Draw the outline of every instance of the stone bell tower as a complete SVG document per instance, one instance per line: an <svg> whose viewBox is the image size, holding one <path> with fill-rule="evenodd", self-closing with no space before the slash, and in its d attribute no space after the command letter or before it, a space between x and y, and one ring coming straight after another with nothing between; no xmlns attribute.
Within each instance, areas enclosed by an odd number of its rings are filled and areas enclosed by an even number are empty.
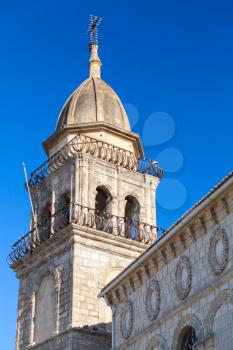
<svg viewBox="0 0 233 350"><path fill-rule="evenodd" d="M33 209L30 231L15 243L9 256L11 268L15 271L19 280L19 290L16 350L30 349L83 350L99 349L103 350L111 348L111 310L96 296L104 286L144 251L157 235L155 201L156 191L162 172L157 163L143 158L143 151L139 136L131 131L126 113L119 98L109 85L101 79L101 62L98 55L98 47L96 42L91 41L90 47L89 76L70 96L63 107L59 116L55 133L42 144L49 159L31 174L28 183L33 204Z"/></svg>

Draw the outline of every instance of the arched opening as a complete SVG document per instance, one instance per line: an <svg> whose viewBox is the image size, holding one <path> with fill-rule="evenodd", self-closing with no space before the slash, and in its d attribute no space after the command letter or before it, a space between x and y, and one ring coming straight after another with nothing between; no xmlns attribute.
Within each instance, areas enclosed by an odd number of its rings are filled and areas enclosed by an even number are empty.
<svg viewBox="0 0 233 350"><path fill-rule="evenodd" d="M58 231L62 229L68 225L70 221L70 208L71 210L70 203L70 192L66 191L60 196L58 201L58 205L56 209L55 220L54 225L55 231Z"/></svg>
<svg viewBox="0 0 233 350"><path fill-rule="evenodd" d="M36 295L35 306L35 325L34 342L40 342L46 340L49 336L53 335L56 329L56 299L55 284L55 280L53 275L49 274L42 279L40 286Z"/></svg>
<svg viewBox="0 0 233 350"><path fill-rule="evenodd" d="M137 199L130 195L125 198L126 202L125 209L125 235L127 238L131 238L136 239L137 237L137 232L139 224L140 209L140 205Z"/></svg>
<svg viewBox="0 0 233 350"><path fill-rule="evenodd" d="M95 200L95 212L96 228L102 231L108 232L111 233L112 231L112 217L111 213L112 209L112 196L108 189L103 186L101 186L96 189L97 192Z"/></svg>
<svg viewBox="0 0 233 350"><path fill-rule="evenodd" d="M197 337L196 332L194 328L190 326L188 326L184 328L181 333L180 338L178 350L197 350Z"/></svg>
<svg viewBox="0 0 233 350"><path fill-rule="evenodd" d="M45 241L46 240L50 237L51 231L51 205L49 202L44 208L40 216L38 231L39 233L39 238L41 242Z"/></svg>

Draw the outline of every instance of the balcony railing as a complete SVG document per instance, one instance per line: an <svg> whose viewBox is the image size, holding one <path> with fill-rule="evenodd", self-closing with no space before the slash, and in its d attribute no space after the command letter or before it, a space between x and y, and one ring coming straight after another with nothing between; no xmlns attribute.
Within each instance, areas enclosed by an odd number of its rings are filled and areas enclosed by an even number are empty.
<svg viewBox="0 0 233 350"><path fill-rule="evenodd" d="M91 137L83 135L77 135L37 169L31 173L29 180L29 185L30 187L39 183L51 173L55 171L64 164L67 160L75 155L80 155L86 153L120 166L134 172L138 172L148 174L160 178L163 176L163 172L156 161L153 161L145 157L138 160L133 153L102 141L99 141Z"/></svg>
<svg viewBox="0 0 233 350"><path fill-rule="evenodd" d="M71 203L49 217L41 219L37 226L28 233L22 237L12 246L12 250L8 257L9 264L12 264L23 258L28 254L32 254L35 249L71 223L72 223L91 228L114 235L141 242L149 245L155 242L160 237L165 234L165 230L145 223L134 220L130 220L126 218L113 215L107 213L103 214L99 214L93 209L77 204Z"/></svg>

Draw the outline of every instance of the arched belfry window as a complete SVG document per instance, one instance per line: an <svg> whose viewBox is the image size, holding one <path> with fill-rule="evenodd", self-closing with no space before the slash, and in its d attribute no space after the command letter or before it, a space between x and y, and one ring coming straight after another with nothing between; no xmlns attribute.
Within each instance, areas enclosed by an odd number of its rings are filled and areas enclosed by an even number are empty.
<svg viewBox="0 0 233 350"><path fill-rule="evenodd" d="M125 209L125 229L126 237L135 239L137 235L137 231L138 227L140 212L140 205L137 199L133 196L130 195L125 198L126 202Z"/></svg>
<svg viewBox="0 0 233 350"><path fill-rule="evenodd" d="M194 328L190 326L186 327L185 328L182 332L180 338L180 345L179 350L197 350L197 336Z"/></svg>
<svg viewBox="0 0 233 350"><path fill-rule="evenodd" d="M59 205L61 209L65 207L69 206L70 202L70 192L68 191L66 191L60 196L59 201Z"/></svg>
<svg viewBox="0 0 233 350"><path fill-rule="evenodd" d="M112 213L111 212L111 208L112 196L108 189L107 189L103 186L99 186L101 187L97 187L96 191L97 191L95 202L95 211L97 215L101 216Z"/></svg>
<svg viewBox="0 0 233 350"><path fill-rule="evenodd" d="M70 208L71 210L70 203L70 192L68 191L66 191L58 198L56 212L55 216L54 227L55 231L58 231L62 229L68 225L70 220Z"/></svg>
<svg viewBox="0 0 233 350"><path fill-rule="evenodd" d="M42 242L46 240L50 237L51 231L51 203L48 203L42 210L40 217L38 230L39 234L40 241Z"/></svg>
<svg viewBox="0 0 233 350"><path fill-rule="evenodd" d="M97 192L95 200L95 214L96 228L99 230L106 232L112 233L112 228L113 230L112 223L112 214L111 216L112 208L112 196L108 189L103 186L101 186L96 189Z"/></svg>
<svg viewBox="0 0 233 350"><path fill-rule="evenodd" d="M56 298L55 283L55 279L53 275L49 274L43 278L41 282L38 290L36 294L35 305L34 341L36 342L41 342L53 335L56 330Z"/></svg>

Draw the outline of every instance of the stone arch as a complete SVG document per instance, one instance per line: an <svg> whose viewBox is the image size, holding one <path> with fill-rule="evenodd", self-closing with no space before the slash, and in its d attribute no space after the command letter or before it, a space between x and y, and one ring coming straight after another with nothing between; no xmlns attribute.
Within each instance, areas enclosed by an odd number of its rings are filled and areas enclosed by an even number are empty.
<svg viewBox="0 0 233 350"><path fill-rule="evenodd" d="M95 223L96 229L102 231L106 232L111 233L113 232L113 228L112 209L112 200L113 198L111 193L107 187L103 185L102 186L98 186L96 189L95 204Z"/></svg>
<svg viewBox="0 0 233 350"><path fill-rule="evenodd" d="M108 186L102 185L101 186L97 186L96 190L95 205L95 210L98 216L99 215L104 215L108 213L109 213L110 215L112 207L111 209L112 196L111 192L108 188Z"/></svg>
<svg viewBox="0 0 233 350"><path fill-rule="evenodd" d="M209 311L205 320L206 330L207 328L208 333L212 333L214 320L216 314L218 310L222 305L226 303L231 303L233 306L233 290L231 289L227 289L220 292L212 303L210 307Z"/></svg>
<svg viewBox="0 0 233 350"><path fill-rule="evenodd" d="M64 189L60 194L56 202L55 209L56 214L54 218L54 224L53 222L54 230L55 232L60 230L67 226L70 222L71 199L71 193L69 189Z"/></svg>
<svg viewBox="0 0 233 350"><path fill-rule="evenodd" d="M65 189L61 192L63 193L60 193L59 199L58 199L61 205L61 207L70 203L71 195L70 189Z"/></svg>
<svg viewBox="0 0 233 350"><path fill-rule="evenodd" d="M165 338L160 335L155 334L150 340L145 349L146 350L153 350L158 348L160 350L167 350L169 349L166 341Z"/></svg>
<svg viewBox="0 0 233 350"><path fill-rule="evenodd" d="M136 196L128 195L125 198L126 203L125 204L125 210L124 214L125 222L125 235L127 238L131 238L135 239L138 237L138 233L140 218L140 203Z"/></svg>
<svg viewBox="0 0 233 350"><path fill-rule="evenodd" d="M189 314L180 319L180 320L177 325L176 329L175 329L173 338L171 350L175 350L179 349L180 342L181 340L180 338L182 335L183 330L188 327L192 327L195 331L199 342L200 341L204 339L204 328L201 321L196 315L192 314Z"/></svg>
<svg viewBox="0 0 233 350"><path fill-rule="evenodd" d="M34 328L34 342L38 343L44 341L49 337L55 334L57 326L56 321L56 293L55 286L56 282L53 274L50 273L45 275L42 279L36 294L35 297L35 305Z"/></svg>
<svg viewBox="0 0 233 350"><path fill-rule="evenodd" d="M35 336L35 324L34 324L36 308L36 297L38 293L41 283L46 276L53 276L55 283L54 288L55 286L54 292L55 290L55 312L56 322L55 333L57 333L59 328L59 319L60 297L60 273L58 269L51 266L45 271L38 273L35 280L34 281L33 290L31 300L31 333L30 331L31 336L30 339L32 343Z"/></svg>
<svg viewBox="0 0 233 350"><path fill-rule="evenodd" d="M103 181L97 181L94 185L96 191L96 188L102 188L106 190L111 193L112 197L116 196L115 195L115 192L113 188L110 184L105 182L106 181L101 182Z"/></svg>
<svg viewBox="0 0 233 350"><path fill-rule="evenodd" d="M38 273L34 282L34 286L33 291L35 293L37 293L38 290L42 279L47 275L52 274L55 280L56 289L60 287L60 274L57 268L50 266L49 268L44 271L42 271Z"/></svg>
<svg viewBox="0 0 233 350"><path fill-rule="evenodd" d="M128 191L123 193L122 194L121 198L122 202L126 197L134 197L138 202L139 204L141 201L141 199L138 193L138 192L131 190Z"/></svg>

